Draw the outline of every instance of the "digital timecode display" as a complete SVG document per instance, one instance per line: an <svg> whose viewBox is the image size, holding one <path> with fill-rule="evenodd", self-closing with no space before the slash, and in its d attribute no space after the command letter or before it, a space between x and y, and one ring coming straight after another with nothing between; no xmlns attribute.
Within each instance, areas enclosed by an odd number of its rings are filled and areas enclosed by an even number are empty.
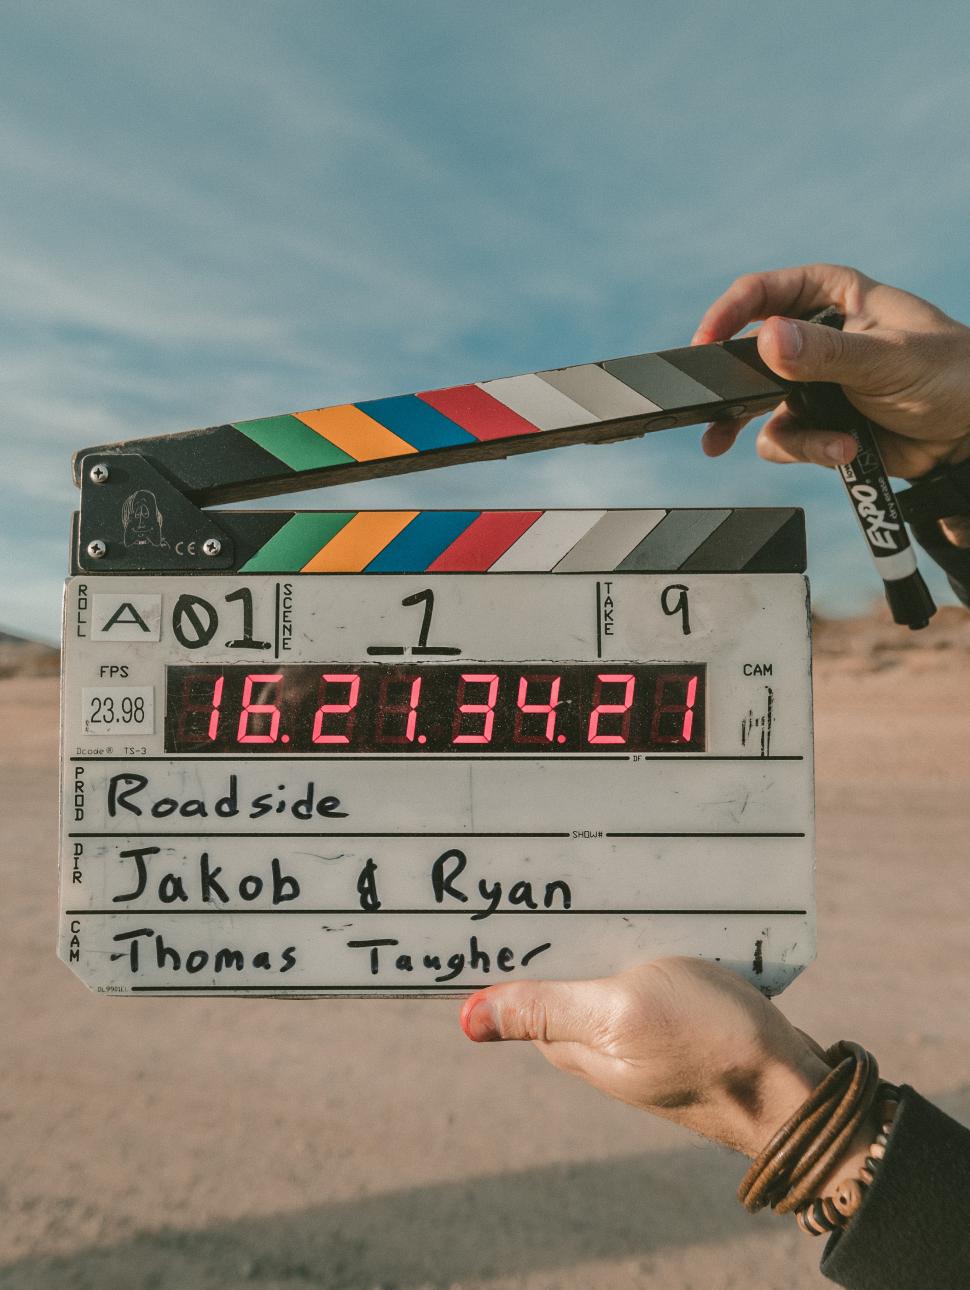
<svg viewBox="0 0 970 1290"><path fill-rule="evenodd" d="M408 667L402 665L325 663L253 670L243 666L174 666L167 668L165 750L174 753L374 753L412 755L427 753L538 753L701 752L705 749L706 667L697 664L431 665Z"/></svg>

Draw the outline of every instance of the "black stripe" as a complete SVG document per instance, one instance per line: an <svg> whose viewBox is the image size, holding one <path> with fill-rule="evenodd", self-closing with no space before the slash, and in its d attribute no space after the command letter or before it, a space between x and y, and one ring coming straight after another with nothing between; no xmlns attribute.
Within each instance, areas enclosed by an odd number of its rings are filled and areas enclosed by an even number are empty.
<svg viewBox="0 0 970 1290"><path fill-rule="evenodd" d="M720 342L720 348L752 367L779 390L779 400L780 402L791 389L793 384L774 372L765 364L758 351L756 337L747 337Z"/></svg>
<svg viewBox="0 0 970 1290"><path fill-rule="evenodd" d="M735 510L680 566L684 572L715 572L748 570L751 560L759 557L763 563L771 562L771 572L800 572L804 570L804 561L798 563L799 549L787 538L781 538L776 548L775 542L793 516L803 516L796 508L747 508Z"/></svg>
<svg viewBox="0 0 970 1290"><path fill-rule="evenodd" d="M219 511L218 516L219 526L232 537L234 544L234 569L242 566L268 543L292 517L295 512L287 511L266 510L247 512Z"/></svg>
<svg viewBox="0 0 970 1290"><path fill-rule="evenodd" d="M719 345L702 345L682 348L664 352L663 357L702 385L718 394L722 399L741 402L749 398L757 398L777 392L780 399L783 395L776 377L771 379L755 367L742 361Z"/></svg>
<svg viewBox="0 0 970 1290"><path fill-rule="evenodd" d="M789 520L776 532L760 551L745 564L743 572L752 573L805 572L807 565L806 535L804 512L800 509L796 509Z"/></svg>
<svg viewBox="0 0 970 1290"><path fill-rule="evenodd" d="M260 447L230 424L216 426L146 439L126 440L111 445L85 449L75 455L75 477L78 462L85 454L104 452L132 452L142 455L183 486L183 490L193 501L202 504L217 497L225 501L254 496L254 491L247 486L239 487L239 481L256 484L288 479L295 473L281 461ZM255 495L262 495L271 490L256 488Z"/></svg>

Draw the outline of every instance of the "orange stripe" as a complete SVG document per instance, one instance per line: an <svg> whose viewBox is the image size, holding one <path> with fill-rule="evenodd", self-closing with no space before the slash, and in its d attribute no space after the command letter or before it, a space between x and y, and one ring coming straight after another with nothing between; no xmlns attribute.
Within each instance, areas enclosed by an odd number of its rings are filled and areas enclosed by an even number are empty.
<svg viewBox="0 0 970 1290"><path fill-rule="evenodd" d="M304 565L301 571L305 573L360 572L420 513L413 511L372 511L358 513L341 530Z"/></svg>
<svg viewBox="0 0 970 1290"><path fill-rule="evenodd" d="M416 448L353 405L341 405L332 407L306 411L293 414L300 421L358 461L367 461L392 457L417 452Z"/></svg>

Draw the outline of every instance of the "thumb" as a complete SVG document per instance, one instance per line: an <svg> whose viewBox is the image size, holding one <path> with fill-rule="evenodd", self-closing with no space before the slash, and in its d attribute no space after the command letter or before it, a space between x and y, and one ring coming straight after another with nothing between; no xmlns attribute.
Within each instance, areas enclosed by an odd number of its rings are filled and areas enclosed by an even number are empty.
<svg viewBox="0 0 970 1290"><path fill-rule="evenodd" d="M779 375L789 380L834 382L864 393L878 393L885 373L898 365L898 349L889 339L866 332L847 332L821 325L775 316L766 321L758 334L758 351L765 363Z"/></svg>
<svg viewBox="0 0 970 1290"><path fill-rule="evenodd" d="M500 1040L537 1040L545 1042L589 1042L598 1028L595 1019L603 1006L597 1004L596 982L523 981L494 986L471 995L463 1006L460 1021L466 1036L476 1042Z"/></svg>

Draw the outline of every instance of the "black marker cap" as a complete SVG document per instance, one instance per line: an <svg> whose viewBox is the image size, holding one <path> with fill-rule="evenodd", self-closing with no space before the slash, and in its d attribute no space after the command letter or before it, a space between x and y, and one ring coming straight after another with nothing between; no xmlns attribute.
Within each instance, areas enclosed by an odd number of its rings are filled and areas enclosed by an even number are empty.
<svg viewBox="0 0 970 1290"><path fill-rule="evenodd" d="M894 620L897 624L908 625L912 631L925 628L936 611L936 606L919 570L904 578L885 582L885 594Z"/></svg>

